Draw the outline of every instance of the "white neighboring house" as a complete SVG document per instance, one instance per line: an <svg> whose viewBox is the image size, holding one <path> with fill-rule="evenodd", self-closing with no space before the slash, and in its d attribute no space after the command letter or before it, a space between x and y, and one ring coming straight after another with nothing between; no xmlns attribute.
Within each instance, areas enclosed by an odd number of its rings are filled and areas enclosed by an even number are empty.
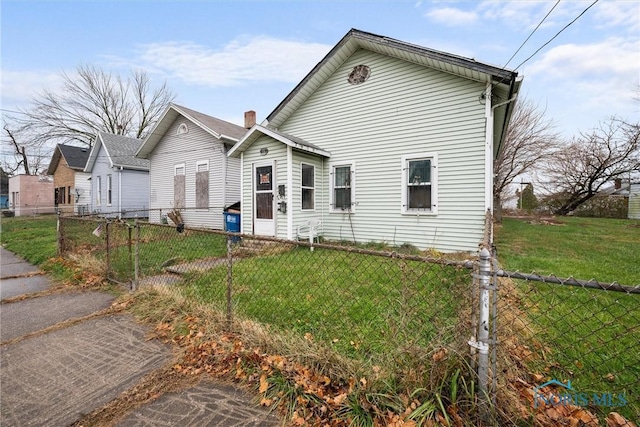
<svg viewBox="0 0 640 427"><path fill-rule="evenodd" d="M170 104L137 152L136 157L148 159L150 166L150 222L161 222L163 216L173 209L179 209L185 224L192 227L224 228L223 209L240 201L240 160L226 157L227 151L244 136L248 129L175 104ZM255 112L250 111L245 114L245 124L250 128L255 122Z"/></svg>
<svg viewBox="0 0 640 427"><path fill-rule="evenodd" d="M98 215L124 217L148 217L149 181L149 164L147 160L134 157L143 140L103 132L99 132L92 147L84 172L91 173L91 212Z"/></svg>
<svg viewBox="0 0 640 427"><path fill-rule="evenodd" d="M638 183L631 183L629 187L628 204L628 219L640 219L640 182Z"/></svg>
<svg viewBox="0 0 640 427"><path fill-rule="evenodd" d="M493 209L493 162L503 140L521 82L516 72L481 63L475 60L425 48L386 37L352 29L338 43L306 76L261 124L254 126L229 152L229 158L240 159L242 166L241 232L295 239L297 227L312 219L321 219L323 237L331 240L380 241L396 245L407 243L422 249L433 248L442 252L476 251L483 236L486 212Z"/></svg>

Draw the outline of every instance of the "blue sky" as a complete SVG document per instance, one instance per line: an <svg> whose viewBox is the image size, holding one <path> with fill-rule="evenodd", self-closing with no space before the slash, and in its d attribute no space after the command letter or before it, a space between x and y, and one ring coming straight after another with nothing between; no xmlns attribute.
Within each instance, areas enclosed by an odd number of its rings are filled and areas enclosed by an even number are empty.
<svg viewBox="0 0 640 427"><path fill-rule="evenodd" d="M0 7L1 21L1 108L5 111L27 106L28 99L43 89L58 90L61 71L72 73L79 64L91 64L127 76L132 68L142 67L157 82L165 81L177 95L176 103L242 125L244 110L256 109L259 122L265 118L305 75L349 30L353 28L460 55L502 67L558 1L312 1L116 1L30 1L2 0ZM559 131L568 137L590 129L613 114L629 119L640 118L640 102L634 101L640 94L640 2L601 0L517 70L524 76L522 94L547 110L548 117L557 121ZM562 0L506 68L514 69L594 2Z"/></svg>

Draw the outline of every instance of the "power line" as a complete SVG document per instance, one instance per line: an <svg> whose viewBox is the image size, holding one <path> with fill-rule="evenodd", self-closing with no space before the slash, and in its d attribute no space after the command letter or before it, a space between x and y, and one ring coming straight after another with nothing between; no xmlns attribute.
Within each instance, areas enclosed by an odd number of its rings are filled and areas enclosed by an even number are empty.
<svg viewBox="0 0 640 427"><path fill-rule="evenodd" d="M555 4L547 13L530 34L518 48L515 52L509 59L502 68L504 70L511 61L524 46L545 21L553 11L558 5L560 2L560 0L558 0Z"/></svg>
<svg viewBox="0 0 640 427"><path fill-rule="evenodd" d="M519 64L515 69L515 71L531 59L545 47L550 43L560 34L579 19L582 16L592 7L600 0L595 0L575 18L561 29L550 39L539 48L530 56Z"/></svg>

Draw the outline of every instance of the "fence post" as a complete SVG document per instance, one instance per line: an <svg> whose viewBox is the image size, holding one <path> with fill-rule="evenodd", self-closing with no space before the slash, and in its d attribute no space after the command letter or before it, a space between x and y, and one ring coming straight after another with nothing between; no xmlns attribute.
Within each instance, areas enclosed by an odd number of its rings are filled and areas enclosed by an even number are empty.
<svg viewBox="0 0 640 427"><path fill-rule="evenodd" d="M105 232L106 254L106 266L105 279L109 281L110 271L110 225L108 219L105 224Z"/></svg>
<svg viewBox="0 0 640 427"><path fill-rule="evenodd" d="M479 305L477 338L470 341L469 345L478 350L477 376L478 374L478 387L480 398L484 403L487 403L488 391L489 363L489 353L490 311L490 278L491 266L490 262L491 256L489 251L484 247L479 254L479 270L478 274L479 292ZM487 405L483 405L485 411Z"/></svg>
<svg viewBox="0 0 640 427"><path fill-rule="evenodd" d="M57 214L57 252L59 257L63 256L64 252L64 240L63 229L62 227L60 211L58 211Z"/></svg>
<svg viewBox="0 0 640 427"><path fill-rule="evenodd" d="M140 263L139 254L140 230L140 225L138 220L135 220L135 226L136 234L135 238L134 259L134 272L133 291L138 290L139 274Z"/></svg>
<svg viewBox="0 0 640 427"><path fill-rule="evenodd" d="M226 305L227 329L231 330L233 318L232 301L232 267L233 263L232 252L232 237L227 233L227 278L226 301Z"/></svg>

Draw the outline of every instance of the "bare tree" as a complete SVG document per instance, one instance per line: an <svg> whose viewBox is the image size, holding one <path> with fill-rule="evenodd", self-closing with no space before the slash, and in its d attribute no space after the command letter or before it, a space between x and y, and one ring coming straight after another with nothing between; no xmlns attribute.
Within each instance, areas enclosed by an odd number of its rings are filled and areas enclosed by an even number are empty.
<svg viewBox="0 0 640 427"><path fill-rule="evenodd" d="M62 91L58 92L47 90L33 99L31 107L20 111L25 117L20 119L20 125L42 140L79 143L90 147L97 132L101 131L138 138L143 138L159 118L168 103L176 97L167 87L165 83L157 88L152 88L145 71L136 71L125 81L119 76L115 76L95 66L79 66L73 75L62 73L63 83Z"/></svg>
<svg viewBox="0 0 640 427"><path fill-rule="evenodd" d="M640 170L640 124L627 122L615 117L613 117L588 134L582 134L564 147L558 150L546 165L546 173L556 190L550 198L550 206L554 213L560 215L566 215L596 195L604 185L614 179Z"/></svg>
<svg viewBox="0 0 640 427"><path fill-rule="evenodd" d="M44 145L42 141L28 135L24 128L11 126L8 122L12 118L5 116L3 119L2 136L1 134L2 145L13 153L13 159L7 162L5 154L2 168L9 176L22 173L27 174L38 174L43 172L46 167L46 160L50 155L50 150Z"/></svg>
<svg viewBox="0 0 640 427"><path fill-rule="evenodd" d="M527 99L519 98L516 103L506 136L497 158L494 163L494 217L497 221L501 221L501 203L506 199L509 185L518 177L539 166L544 159L548 157L559 138L553 121L545 117L546 110L540 108Z"/></svg>

